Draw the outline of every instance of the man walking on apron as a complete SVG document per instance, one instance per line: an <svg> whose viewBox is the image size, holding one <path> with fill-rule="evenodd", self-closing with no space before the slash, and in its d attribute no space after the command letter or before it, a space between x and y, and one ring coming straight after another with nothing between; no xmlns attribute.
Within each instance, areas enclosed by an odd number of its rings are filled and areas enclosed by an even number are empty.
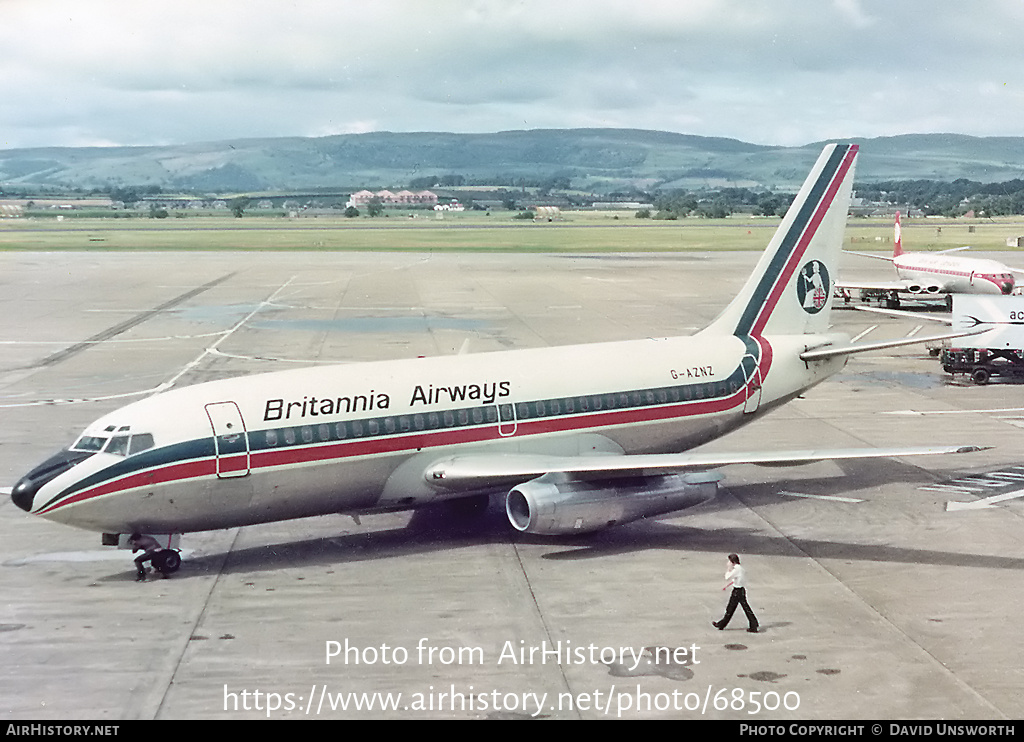
<svg viewBox="0 0 1024 742"><path fill-rule="evenodd" d="M721 620L711 622L715 628L722 630L727 626L733 615L737 606L742 606L749 623L748 633L757 633L759 626L758 620L747 602L745 587L745 570L740 564L740 557L736 554L729 554L728 559L728 567L725 577L727 583L722 590L732 587L732 593L725 614Z"/></svg>

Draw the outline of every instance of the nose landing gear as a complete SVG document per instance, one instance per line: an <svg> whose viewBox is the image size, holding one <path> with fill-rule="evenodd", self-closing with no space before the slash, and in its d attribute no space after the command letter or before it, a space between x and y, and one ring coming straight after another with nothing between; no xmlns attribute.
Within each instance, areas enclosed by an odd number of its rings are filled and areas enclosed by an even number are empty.
<svg viewBox="0 0 1024 742"><path fill-rule="evenodd" d="M181 565L181 559L179 551L175 549L164 549L153 556L151 561L153 568L166 577L177 572Z"/></svg>

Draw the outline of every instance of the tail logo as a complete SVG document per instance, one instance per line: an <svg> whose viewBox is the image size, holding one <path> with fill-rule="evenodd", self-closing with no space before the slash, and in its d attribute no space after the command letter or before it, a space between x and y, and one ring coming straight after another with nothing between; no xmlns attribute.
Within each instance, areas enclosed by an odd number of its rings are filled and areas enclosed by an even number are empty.
<svg viewBox="0 0 1024 742"><path fill-rule="evenodd" d="M821 311L826 305L829 299L830 279L828 271L824 264L816 259L805 264L801 269L800 276L796 286L798 299L805 312L813 315Z"/></svg>

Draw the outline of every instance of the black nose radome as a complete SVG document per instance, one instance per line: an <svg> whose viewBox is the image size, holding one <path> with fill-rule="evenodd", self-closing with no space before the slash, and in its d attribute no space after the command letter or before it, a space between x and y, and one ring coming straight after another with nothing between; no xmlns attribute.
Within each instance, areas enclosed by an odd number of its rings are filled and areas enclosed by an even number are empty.
<svg viewBox="0 0 1024 742"><path fill-rule="evenodd" d="M27 512L31 510L32 505L35 492L38 490L38 486L34 485L31 481L26 478L21 478L17 483L12 490L11 499L18 507Z"/></svg>
<svg viewBox="0 0 1024 742"><path fill-rule="evenodd" d="M35 495L42 486L93 454L92 452L83 452L64 450L45 461L19 480L12 489L11 498L15 505L26 511L31 511Z"/></svg>

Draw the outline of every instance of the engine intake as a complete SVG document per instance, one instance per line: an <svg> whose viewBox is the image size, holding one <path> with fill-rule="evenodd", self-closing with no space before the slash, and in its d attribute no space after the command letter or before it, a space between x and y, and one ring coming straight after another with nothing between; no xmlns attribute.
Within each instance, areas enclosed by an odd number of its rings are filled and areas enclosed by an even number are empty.
<svg viewBox="0 0 1024 742"><path fill-rule="evenodd" d="M717 493L717 484L723 477L716 472L691 473L596 480L579 480L564 474L547 474L513 488L506 497L506 512L512 525L519 531L533 534L554 535L589 532L698 505L715 497Z"/></svg>

